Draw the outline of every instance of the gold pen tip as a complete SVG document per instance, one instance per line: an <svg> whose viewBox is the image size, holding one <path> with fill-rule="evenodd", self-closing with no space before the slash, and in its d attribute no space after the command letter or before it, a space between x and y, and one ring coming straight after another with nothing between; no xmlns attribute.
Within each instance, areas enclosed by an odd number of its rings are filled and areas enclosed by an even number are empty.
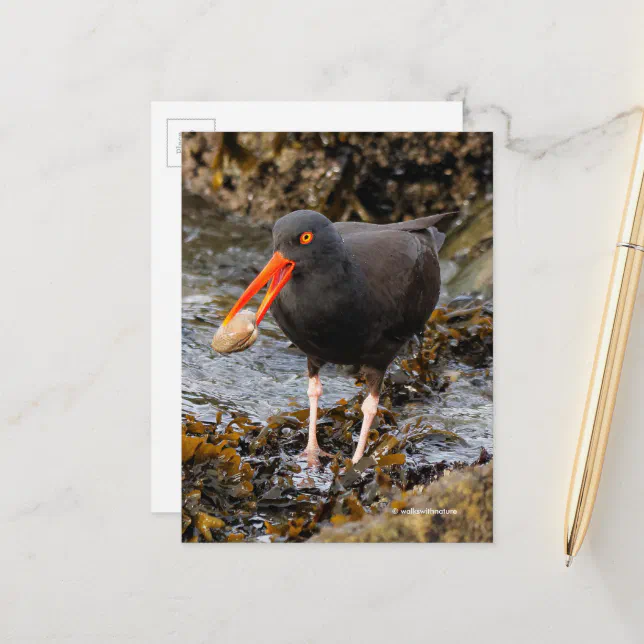
<svg viewBox="0 0 644 644"><path fill-rule="evenodd" d="M571 567L572 564L574 559L573 555L567 555L566 562L566 564L565 564L567 568Z"/></svg>

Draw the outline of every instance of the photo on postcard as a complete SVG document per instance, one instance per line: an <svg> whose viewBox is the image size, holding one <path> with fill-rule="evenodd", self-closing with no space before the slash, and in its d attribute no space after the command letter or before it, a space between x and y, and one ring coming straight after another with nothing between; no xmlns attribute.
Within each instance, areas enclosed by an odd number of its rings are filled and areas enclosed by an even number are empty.
<svg viewBox="0 0 644 644"><path fill-rule="evenodd" d="M184 542L492 542L493 414L493 146L491 133L191 132L182 136L182 537Z"/></svg>

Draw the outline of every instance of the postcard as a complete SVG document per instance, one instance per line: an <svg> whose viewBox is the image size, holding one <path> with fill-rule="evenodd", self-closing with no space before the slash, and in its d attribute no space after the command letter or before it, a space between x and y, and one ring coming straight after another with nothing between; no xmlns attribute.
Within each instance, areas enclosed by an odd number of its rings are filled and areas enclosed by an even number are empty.
<svg viewBox="0 0 644 644"><path fill-rule="evenodd" d="M492 542L493 493L493 141L491 133L422 131L288 130L272 131L184 131L181 140L181 416L181 473L182 541L187 542L388 542Z"/></svg>

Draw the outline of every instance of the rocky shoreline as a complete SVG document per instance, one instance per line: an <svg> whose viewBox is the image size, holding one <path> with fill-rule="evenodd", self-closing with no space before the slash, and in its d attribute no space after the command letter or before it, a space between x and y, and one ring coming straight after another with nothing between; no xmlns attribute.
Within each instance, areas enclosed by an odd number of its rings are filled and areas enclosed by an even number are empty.
<svg viewBox="0 0 644 644"><path fill-rule="evenodd" d="M229 212L247 216L254 221L272 222L289 211L300 209L318 210L334 221L360 220L375 223L386 223L460 209L478 196L490 193L492 181L492 134L486 133L216 133L184 133L182 150L182 175L184 192L204 198L220 212Z"/></svg>
<svg viewBox="0 0 644 644"><path fill-rule="evenodd" d="M445 543L454 542L489 543L493 541L493 466L491 462L486 465L469 467L458 470L446 470L441 478L427 486L411 493L403 494L391 503L387 511L377 515L366 515L357 521L325 526L311 541L316 542L441 542Z"/></svg>

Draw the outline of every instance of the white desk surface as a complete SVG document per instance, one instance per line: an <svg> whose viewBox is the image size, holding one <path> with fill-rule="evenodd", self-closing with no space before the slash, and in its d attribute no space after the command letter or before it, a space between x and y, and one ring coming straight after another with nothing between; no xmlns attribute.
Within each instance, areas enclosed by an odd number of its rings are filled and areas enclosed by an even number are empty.
<svg viewBox="0 0 644 644"><path fill-rule="evenodd" d="M92 3L66 1L55 3L5 3L0 11L2 86L0 145L3 311L0 338L3 378L0 406L2 500L0 504L0 636L10 642L325 642L329 641L560 642L641 642L644 629L643 478L644 287L640 292L600 494L586 544L571 570L563 568L562 529L565 495L643 102L641 33L644 3L634 0L606 4L553 0L537 3L405 2L245 3L182 2ZM466 100L466 129L495 131L496 312L495 545L267 546L191 547L180 543L178 518L149 513L149 117L151 100Z"/></svg>

